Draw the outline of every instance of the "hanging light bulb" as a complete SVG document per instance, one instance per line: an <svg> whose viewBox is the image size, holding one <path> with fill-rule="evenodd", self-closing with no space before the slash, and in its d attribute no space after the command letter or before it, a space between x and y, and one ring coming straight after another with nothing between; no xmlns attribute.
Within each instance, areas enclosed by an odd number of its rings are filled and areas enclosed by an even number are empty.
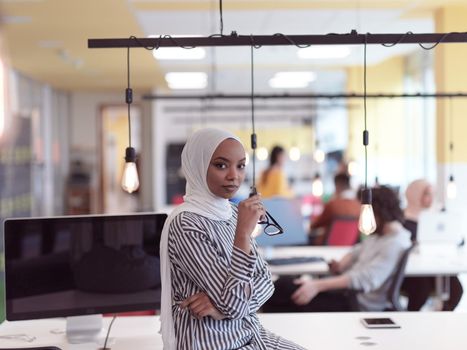
<svg viewBox="0 0 467 350"><path fill-rule="evenodd" d="M457 187L452 173L453 163L454 144L453 139L453 111L452 98L450 98L449 101L449 106L450 128L450 132L449 139L450 137L449 150L450 163L451 173L447 186L446 191L446 195L448 199L452 199L456 198L457 194Z"/></svg>
<svg viewBox="0 0 467 350"><path fill-rule="evenodd" d="M318 163L320 163L324 162L325 158L325 154L324 151L318 148L314 151L314 152L313 156L315 161Z"/></svg>
<svg viewBox="0 0 467 350"><path fill-rule="evenodd" d="M366 61L366 55L367 37L365 34L364 51L364 120L363 143L365 151L365 182L364 187L361 193L361 207L358 225L360 231L364 234L368 235L372 233L376 230L376 222L372 206L372 196L371 189L367 185L367 178L368 174L367 167L367 150L369 142L369 133L367 129L367 108L366 99L367 95L366 82L366 70L367 66Z"/></svg>
<svg viewBox="0 0 467 350"><path fill-rule="evenodd" d="M358 165L356 161L353 160L349 161L349 162L347 166L347 170L350 176L355 176L358 172Z"/></svg>
<svg viewBox="0 0 467 350"><path fill-rule="evenodd" d="M265 147L261 147L257 149L257 158L262 161L266 160L268 157L268 151Z"/></svg>
<svg viewBox="0 0 467 350"><path fill-rule="evenodd" d="M364 234L368 235L372 233L376 230L376 223L372 206L372 202L371 189L366 188L362 190L361 197L361 202L362 202L359 219L358 223L359 231Z"/></svg>
<svg viewBox="0 0 467 350"><path fill-rule="evenodd" d="M136 153L134 147L127 147L126 150L124 170L122 178L121 185L124 190L129 193L136 191L139 187L139 181L137 169L136 164Z"/></svg>
<svg viewBox="0 0 467 350"><path fill-rule="evenodd" d="M301 156L301 152L299 148L295 146L294 146L290 148L289 153L289 157L292 161L296 161L300 160Z"/></svg>
<svg viewBox="0 0 467 350"><path fill-rule="evenodd" d="M137 169L136 164L136 153L135 149L131 145L131 117L130 113L131 111L132 95L132 90L130 87L130 49L128 46L127 51L127 87L125 91L125 98L128 108L128 125L129 147L126 148L125 153L125 164L122 178L121 185L124 191L131 193L135 191L139 188L139 181ZM134 37L130 37L131 40Z"/></svg>
<svg viewBox="0 0 467 350"><path fill-rule="evenodd" d="M320 197L322 196L324 191L323 188L323 183L319 174L320 173L317 173L314 178L313 182L312 183L312 194L316 197Z"/></svg>
<svg viewBox="0 0 467 350"><path fill-rule="evenodd" d="M456 198L457 196L457 187L453 175L450 175L446 190L447 194L447 198L452 199Z"/></svg>

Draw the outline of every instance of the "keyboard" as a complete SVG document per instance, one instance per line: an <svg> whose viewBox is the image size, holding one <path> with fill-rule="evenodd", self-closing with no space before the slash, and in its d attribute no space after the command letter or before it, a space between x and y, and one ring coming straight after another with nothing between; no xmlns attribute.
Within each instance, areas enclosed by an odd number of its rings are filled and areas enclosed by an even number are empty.
<svg viewBox="0 0 467 350"><path fill-rule="evenodd" d="M295 257L281 258L277 258L267 259L268 264L273 265L285 265L298 264L309 263L318 262L322 262L326 261L321 257L315 256L306 256L304 257Z"/></svg>

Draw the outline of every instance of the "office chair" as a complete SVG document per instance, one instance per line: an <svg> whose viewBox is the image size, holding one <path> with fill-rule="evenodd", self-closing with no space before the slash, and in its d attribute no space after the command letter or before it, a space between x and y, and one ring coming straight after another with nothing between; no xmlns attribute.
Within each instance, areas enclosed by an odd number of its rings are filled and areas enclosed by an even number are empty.
<svg viewBox="0 0 467 350"><path fill-rule="evenodd" d="M387 298L391 306L384 311L405 311L405 309L400 303L400 288L402 284L405 275L405 271L409 256L414 246L412 245L403 253L396 267L392 282L388 290Z"/></svg>
<svg viewBox="0 0 467 350"><path fill-rule="evenodd" d="M334 220L328 233L327 236L326 244L332 246L349 246L353 245L358 242L360 233L358 227L358 219L353 217L339 217Z"/></svg>
<svg viewBox="0 0 467 350"><path fill-rule="evenodd" d="M410 253L414 246L412 245L403 252L395 268L395 273L388 278L392 278L387 294L387 301L389 302L390 306L383 311L405 311L405 309L400 303L400 288L403 281L405 275L405 271ZM347 290L351 311L361 311L358 301L357 295L363 291L359 290Z"/></svg>

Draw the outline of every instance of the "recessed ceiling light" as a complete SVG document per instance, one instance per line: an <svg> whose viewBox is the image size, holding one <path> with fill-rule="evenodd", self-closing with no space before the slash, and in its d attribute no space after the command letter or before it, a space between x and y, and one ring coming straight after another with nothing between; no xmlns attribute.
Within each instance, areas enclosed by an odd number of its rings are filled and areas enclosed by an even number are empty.
<svg viewBox="0 0 467 350"><path fill-rule="evenodd" d="M161 48L152 50L154 58L161 60L198 60L203 59L206 55L205 49L197 47L192 49L186 49L175 47L165 47Z"/></svg>
<svg viewBox="0 0 467 350"><path fill-rule="evenodd" d="M351 52L350 47L346 45L316 45L306 48L298 49L297 56L302 59L333 59L344 58L349 56Z"/></svg>
<svg viewBox="0 0 467 350"><path fill-rule="evenodd" d="M314 81L316 78L316 74L312 72L277 72L274 77L269 80L269 86L273 88L304 88L308 86L310 82Z"/></svg>
<svg viewBox="0 0 467 350"><path fill-rule="evenodd" d="M203 72L170 72L165 74L165 79L170 89L204 89L207 85L207 74Z"/></svg>

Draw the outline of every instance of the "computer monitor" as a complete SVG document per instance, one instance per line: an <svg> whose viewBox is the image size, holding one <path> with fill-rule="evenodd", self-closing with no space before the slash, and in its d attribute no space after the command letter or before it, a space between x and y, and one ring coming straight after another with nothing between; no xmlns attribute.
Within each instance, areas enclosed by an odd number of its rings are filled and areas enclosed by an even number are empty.
<svg viewBox="0 0 467 350"><path fill-rule="evenodd" d="M284 233L279 235L269 236L263 233L256 238L256 240L259 246L285 246L304 245L308 244L308 236L304 228L304 219L301 212L302 201L298 198L291 199L287 198L275 197L277 198L265 199L263 200L263 204L266 209L284 229Z"/></svg>
<svg viewBox="0 0 467 350"><path fill-rule="evenodd" d="M426 211L421 213L418 223L417 232L417 242L425 244L449 244L456 245L461 242L465 235L465 225L463 215L461 212L453 211L443 211L439 212L431 211Z"/></svg>
<svg viewBox="0 0 467 350"><path fill-rule="evenodd" d="M160 278L159 245L162 230L167 214L139 213L129 215L97 215L6 219L4 226L6 317L8 321L44 318L148 310L160 308Z"/></svg>

